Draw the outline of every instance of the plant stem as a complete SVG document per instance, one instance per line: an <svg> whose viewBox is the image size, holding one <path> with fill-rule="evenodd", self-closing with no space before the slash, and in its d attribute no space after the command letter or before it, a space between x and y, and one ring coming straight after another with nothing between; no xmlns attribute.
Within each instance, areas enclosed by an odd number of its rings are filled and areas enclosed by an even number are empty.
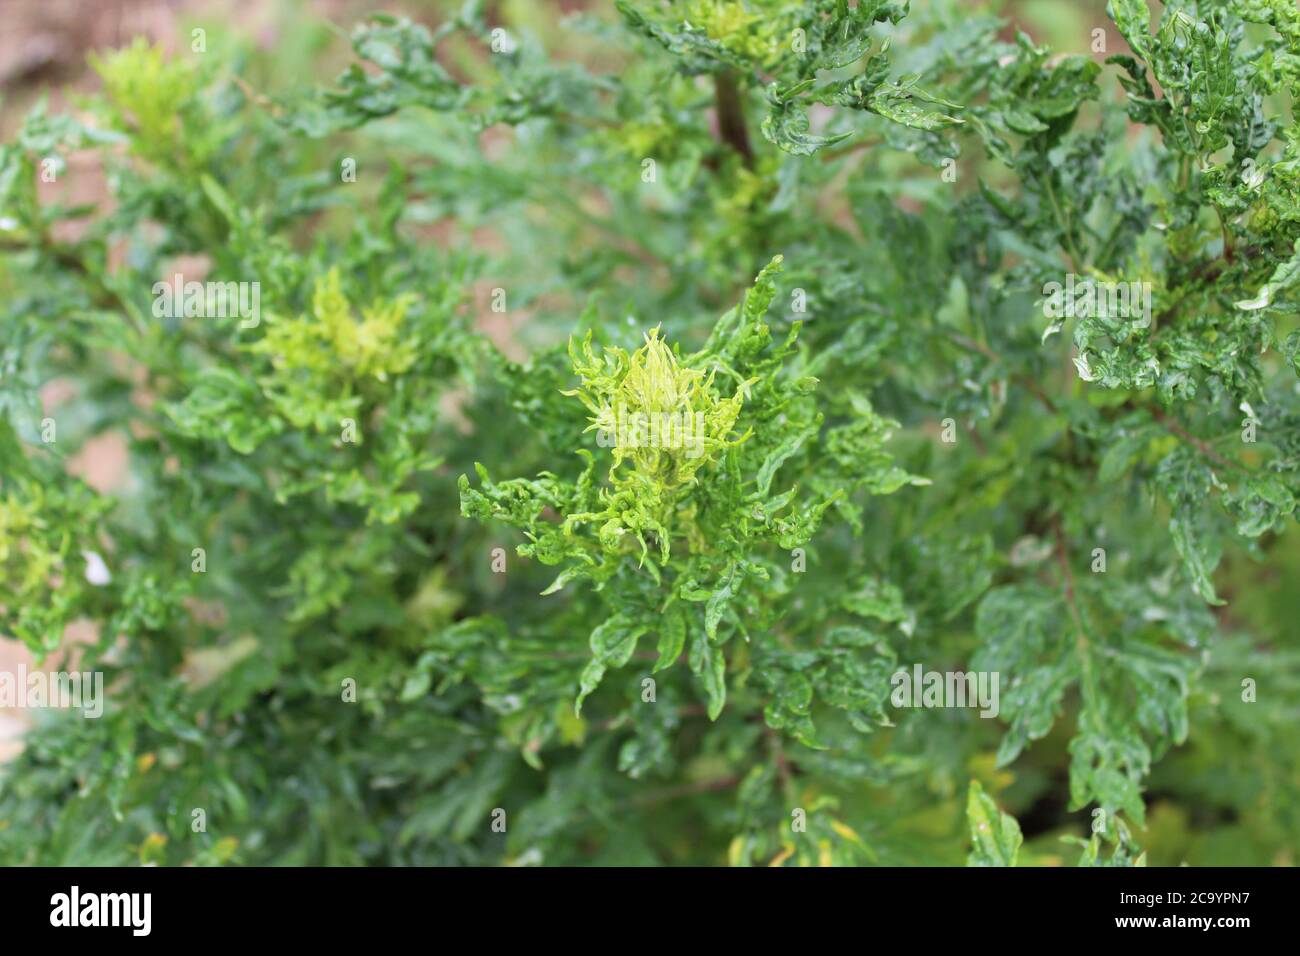
<svg viewBox="0 0 1300 956"><path fill-rule="evenodd" d="M1079 657L1081 672L1081 685L1085 707L1093 707L1098 699L1092 665L1091 648L1079 606L1072 569L1071 570L1061 515L1055 514L1052 520L1058 561L1061 569L1064 597L1076 631L1076 651Z"/></svg>
<svg viewBox="0 0 1300 956"><path fill-rule="evenodd" d="M1003 358L988 346L958 332L948 331L947 335L950 340L961 347L981 355L995 364L1005 365ZM1011 374L1011 379L1025 388L1040 401L1051 414L1060 414L1060 409L1035 380L1024 374Z"/></svg>
<svg viewBox="0 0 1300 956"><path fill-rule="evenodd" d="M1248 473L1254 471L1250 467L1239 462L1228 459L1218 453L1206 442L1190 432L1161 410L1157 409L1149 409L1152 418L1173 434L1185 441L1199 451L1203 456L1225 468L1242 470Z"/></svg>
<svg viewBox="0 0 1300 956"><path fill-rule="evenodd" d="M747 168L753 168L754 157L748 134L743 104L736 80L735 72L723 71L715 74L715 105L720 138L740 154Z"/></svg>
<svg viewBox="0 0 1300 956"><path fill-rule="evenodd" d="M1073 272L1081 275L1081 266L1083 259L1079 254L1073 240L1071 223L1065 216L1058 202L1049 176L1045 176L1042 180L1051 207L1058 226L1061 230L1065 249Z"/></svg>
<svg viewBox="0 0 1300 956"><path fill-rule="evenodd" d="M1229 263L1233 261L1234 253L1230 229L1221 209L1216 205L1215 212L1220 224L1223 244L1223 258Z"/></svg>
<svg viewBox="0 0 1300 956"><path fill-rule="evenodd" d="M829 162L835 159L882 144L885 140L878 138L867 138L841 146L821 150L818 154L822 162Z"/></svg>

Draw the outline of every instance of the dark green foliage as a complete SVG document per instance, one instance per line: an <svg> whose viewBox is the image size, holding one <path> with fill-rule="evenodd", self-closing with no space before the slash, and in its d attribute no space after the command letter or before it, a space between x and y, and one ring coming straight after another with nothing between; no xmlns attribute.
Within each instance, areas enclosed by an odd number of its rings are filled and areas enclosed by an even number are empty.
<svg viewBox="0 0 1300 956"><path fill-rule="evenodd" d="M34 110L0 157L0 629L56 663L67 625L88 618L98 631L78 666L107 674L105 717L43 713L20 758L0 769L0 863L1031 864L1291 863L1300 848L1300 676L1293 632L1300 481L1300 134L1289 104L1300 91L1300 15L1289 0L1171 0L1154 20L1144 0L1110 0L1112 56L1079 37L1064 55L957 0L618 0L616 13L498 23L471 1L433 27L377 16L353 32L354 61L332 85L298 88L232 39L220 52L170 61L143 44L102 58L103 89L79 121ZM261 319L156 316L150 292L179 256L206 256L208 280L260 283ZM1000 711L897 706L891 678L914 667L1001 675ZM102 155L114 203L80 210L41 200L41 159L90 148ZM67 462L95 435L127 435L131 480L107 495L71 476ZM699 423L698 447L604 441L619 409ZM1121 311L1054 311L1050 289L1073 281L1150 290ZM76 386L48 442L36 390L54 378ZM112 580L90 584L87 554L104 555Z"/></svg>

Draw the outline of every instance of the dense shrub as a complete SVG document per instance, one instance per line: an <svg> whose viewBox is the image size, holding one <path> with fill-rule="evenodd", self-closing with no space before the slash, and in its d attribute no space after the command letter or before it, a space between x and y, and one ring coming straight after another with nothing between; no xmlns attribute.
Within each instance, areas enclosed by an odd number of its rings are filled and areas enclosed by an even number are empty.
<svg viewBox="0 0 1300 956"><path fill-rule="evenodd" d="M213 27L173 58L142 41L94 59L103 90L76 111L33 110L0 155L0 629L59 667L69 624L89 619L98 637L65 666L106 674L104 716L44 710L0 782L0 861L11 863L657 863L810 864L1291 863L1300 844L1297 617L1295 507L1299 486L1300 135L1289 106L1300 89L1300 14L1291 0L1171 1L1153 17L1143 0L1117 0L1059 56L999 18L940 0L619 0L617 8L556 19L541 5L498 20L471 3L428 26L376 15L352 34L353 62L332 85L299 87L321 33L268 56ZM915 670L998 676L997 714L898 696ZM129 442L129 480L107 493L74 477L68 461L105 433ZM98 155L112 198L78 207L60 197L70 155Z"/></svg>

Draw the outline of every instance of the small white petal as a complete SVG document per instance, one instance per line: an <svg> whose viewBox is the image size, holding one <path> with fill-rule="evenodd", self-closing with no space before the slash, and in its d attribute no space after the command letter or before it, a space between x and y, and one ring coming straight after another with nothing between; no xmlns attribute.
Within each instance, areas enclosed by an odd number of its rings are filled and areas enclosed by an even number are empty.
<svg viewBox="0 0 1300 956"><path fill-rule="evenodd" d="M97 552L84 551L83 556L87 563L85 577L88 583L97 586L107 585L111 580L111 574L105 562Z"/></svg>

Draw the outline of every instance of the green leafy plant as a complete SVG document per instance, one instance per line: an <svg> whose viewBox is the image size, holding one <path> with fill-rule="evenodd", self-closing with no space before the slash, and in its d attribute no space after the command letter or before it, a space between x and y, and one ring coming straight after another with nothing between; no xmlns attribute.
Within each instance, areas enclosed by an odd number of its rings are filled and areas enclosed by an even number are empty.
<svg viewBox="0 0 1300 956"><path fill-rule="evenodd" d="M1300 333L1296 320L1300 225L1300 13L1283 0L1112 2L1056 53L1007 20L951 0L619 0L615 10L558 18L543 4L489 19L478 2L443 11L433 27L379 14L355 27L349 64L335 82L301 86L283 64L311 62L327 31L270 57L233 35L206 53L172 57L142 41L92 58L103 88L74 113L33 108L0 151L0 627L49 667L105 673L105 715L40 710L17 759L0 767L0 861L8 863L974 865L1292 864L1300 847L1300 665L1295 636L1300 470ZM89 205L61 199L70 155L94 156L110 194ZM122 442L130 466L116 486L87 478L80 453L106 438Z"/></svg>

